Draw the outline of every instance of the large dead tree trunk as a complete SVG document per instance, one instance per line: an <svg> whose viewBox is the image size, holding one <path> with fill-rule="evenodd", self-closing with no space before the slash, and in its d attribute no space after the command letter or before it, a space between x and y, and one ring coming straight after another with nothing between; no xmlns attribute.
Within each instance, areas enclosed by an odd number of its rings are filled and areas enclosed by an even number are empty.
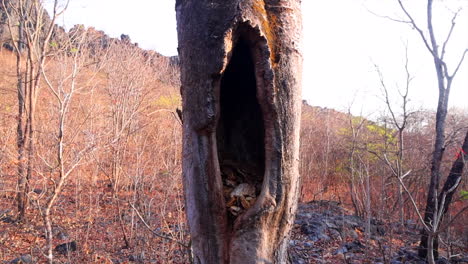
<svg viewBox="0 0 468 264"><path fill-rule="evenodd" d="M183 167L186 209L192 240L194 263L286 263L289 232L294 220L299 188L298 157L301 98L301 71L302 67L301 38L302 29L299 0L178 0L176 4L181 71L183 106Z"/></svg>

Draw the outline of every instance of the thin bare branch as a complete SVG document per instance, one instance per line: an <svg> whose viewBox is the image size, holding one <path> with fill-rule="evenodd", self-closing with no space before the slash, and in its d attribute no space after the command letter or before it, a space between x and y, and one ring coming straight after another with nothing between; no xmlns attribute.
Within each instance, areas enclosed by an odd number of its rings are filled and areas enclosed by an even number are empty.
<svg viewBox="0 0 468 264"><path fill-rule="evenodd" d="M444 60L446 51L446 48L449 41L454 30L456 23L456 19L458 15L461 10L461 8L454 12L454 16L452 18L451 22L451 26L448 33L446 38L443 44L441 52L441 60Z"/></svg>
<svg viewBox="0 0 468 264"><path fill-rule="evenodd" d="M455 77L464 61L465 58L467 53L468 53L468 49L465 49L452 75L447 75L448 78L453 79Z"/></svg>
<svg viewBox="0 0 468 264"><path fill-rule="evenodd" d="M156 236L165 239L175 242L180 245L188 249L191 247L180 241L173 238L159 233L153 230L145 220L142 216L138 209L131 203L129 203L130 205L136 213L139 218L148 230L154 234Z"/></svg>
<svg viewBox="0 0 468 264"><path fill-rule="evenodd" d="M382 15L378 14L371 10L366 7L366 10L370 13L380 18L383 18L392 21L400 23L409 24L411 24L411 22L410 20L406 20L395 18L390 16Z"/></svg>
<svg viewBox="0 0 468 264"><path fill-rule="evenodd" d="M424 43L429 52L435 57L437 54L433 47L431 47L424 33L413 18L411 14L409 13L404 5L401 0L397 0L398 3L402 10L405 14L409 20L413 28L418 32Z"/></svg>

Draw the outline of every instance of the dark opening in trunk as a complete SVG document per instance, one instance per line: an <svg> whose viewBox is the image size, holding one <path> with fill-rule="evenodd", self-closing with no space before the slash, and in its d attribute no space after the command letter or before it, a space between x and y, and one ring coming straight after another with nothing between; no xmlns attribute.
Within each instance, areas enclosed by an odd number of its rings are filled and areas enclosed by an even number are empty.
<svg viewBox="0 0 468 264"><path fill-rule="evenodd" d="M231 59L221 79L220 96L220 116L217 127L217 142L219 161L224 187L226 202L231 218L237 216L252 206L260 192L265 170L265 136L263 114L257 98L257 89L254 62L248 42L241 37L237 42L234 48Z"/></svg>

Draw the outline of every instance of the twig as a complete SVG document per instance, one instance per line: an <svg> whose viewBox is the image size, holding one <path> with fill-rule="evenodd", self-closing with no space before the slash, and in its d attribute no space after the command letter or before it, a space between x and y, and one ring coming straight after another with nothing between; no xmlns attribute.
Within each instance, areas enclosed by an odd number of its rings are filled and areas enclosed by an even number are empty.
<svg viewBox="0 0 468 264"><path fill-rule="evenodd" d="M132 208L133 208L140 219L147 229L152 232L155 236L165 239L175 242L180 245L188 249L190 249L190 246L182 242L171 237L167 236L164 235L154 231L144 219L138 210L132 203L129 203Z"/></svg>

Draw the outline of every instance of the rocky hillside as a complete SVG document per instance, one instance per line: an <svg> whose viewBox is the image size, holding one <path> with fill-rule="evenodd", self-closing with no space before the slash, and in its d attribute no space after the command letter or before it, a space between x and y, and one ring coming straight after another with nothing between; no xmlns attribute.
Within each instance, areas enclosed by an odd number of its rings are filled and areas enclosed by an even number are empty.
<svg viewBox="0 0 468 264"><path fill-rule="evenodd" d="M404 227L398 223L381 221L374 219L367 221L352 214L338 203L333 201L315 201L299 205L289 249L291 262L295 264L318 263L340 263L359 264L363 263L390 264L425 264L426 262L418 258L416 250L419 240L420 226L409 219ZM442 257L436 263L468 263L468 255L465 248L465 255L452 256L449 260L446 252L441 252Z"/></svg>
<svg viewBox="0 0 468 264"><path fill-rule="evenodd" d="M62 26L55 25L52 40L51 42L56 42L60 43L60 40L64 39L68 34L72 34L82 30L86 30L88 35L90 35L92 40L88 47L93 50L92 54L99 55L100 51L108 49L113 45L126 45L134 47L137 50L152 64L154 68L159 69L164 68L160 78L168 82L172 82L179 78L174 78L174 75L178 76L178 60L177 56L167 57L155 51L140 49L137 43L132 42L130 36L125 34L121 34L120 38L113 38L109 36L103 31L98 30L92 27L86 28L82 25L76 25L67 32ZM0 3L0 47L13 51L12 39L18 39L19 26L19 16L17 11L12 7L18 0L6 0L4 5ZM41 16L43 25L48 25L52 22L50 17L45 10L43 16ZM34 23L37 23L37 17L26 18ZM179 85L176 83L170 83L173 85Z"/></svg>

